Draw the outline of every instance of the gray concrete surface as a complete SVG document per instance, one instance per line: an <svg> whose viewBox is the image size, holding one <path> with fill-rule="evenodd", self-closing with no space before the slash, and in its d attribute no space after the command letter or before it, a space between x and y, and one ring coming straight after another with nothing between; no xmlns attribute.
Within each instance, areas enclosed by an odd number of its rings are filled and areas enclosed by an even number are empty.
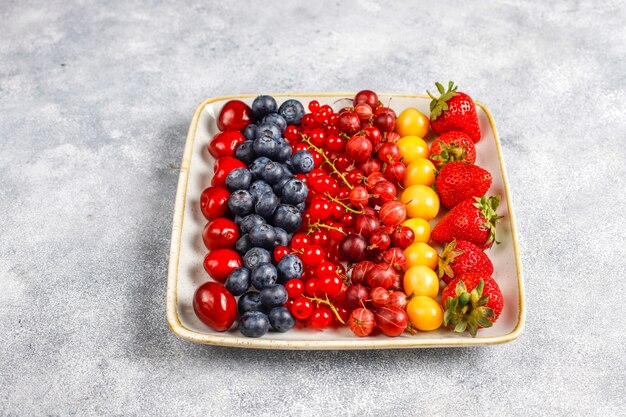
<svg viewBox="0 0 626 417"><path fill-rule="evenodd" d="M377 1L277 3L127 1L1 1L0 10L0 415L208 415L212 416L327 415L626 415L626 355L623 313L626 272L626 167L624 102L626 98L626 8L620 1L524 2L399 2L391 6ZM349 91L367 87L386 92L422 92L436 80L452 79L491 108L498 124L518 218L528 309L526 332L516 343L468 349L350 352L262 352L200 346L181 341L169 331L165 321L165 283L170 230L178 171L186 131L195 105L209 96L266 91Z"/></svg>

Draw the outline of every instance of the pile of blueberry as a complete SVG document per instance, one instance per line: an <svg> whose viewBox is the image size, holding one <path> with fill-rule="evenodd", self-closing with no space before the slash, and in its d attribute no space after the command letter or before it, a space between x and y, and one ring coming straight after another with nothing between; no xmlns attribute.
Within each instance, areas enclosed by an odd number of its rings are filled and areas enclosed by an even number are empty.
<svg viewBox="0 0 626 417"><path fill-rule="evenodd" d="M292 148L282 135L287 126L299 124L304 114L304 108L298 100L287 100L279 107L272 96L258 96L251 107L255 123L248 125L243 132L246 140L237 147L235 156L246 164L248 168L236 168L227 175L226 184L231 193L228 203L229 210L234 214L241 235L234 248L243 258L244 266L231 272L224 285L235 296L240 296L237 305L240 332L247 337L260 337L268 331L270 326L276 331L283 332L290 330L296 322L290 311L283 306L287 301L288 297L284 284L290 279L301 278L303 271L303 266L299 257L290 254L283 256L278 263L273 258L273 251L278 245L289 246L293 234L302 224L302 213L308 193L307 184L294 177L294 174L310 172L314 165L313 157L306 149L292 154Z"/></svg>

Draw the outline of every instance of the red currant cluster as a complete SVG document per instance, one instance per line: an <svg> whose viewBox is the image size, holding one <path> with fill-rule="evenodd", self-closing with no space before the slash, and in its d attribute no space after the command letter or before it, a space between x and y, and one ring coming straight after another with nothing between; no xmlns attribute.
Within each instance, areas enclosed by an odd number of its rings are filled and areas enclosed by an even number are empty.
<svg viewBox="0 0 626 417"><path fill-rule="evenodd" d="M407 327L407 318L404 309L407 299L402 290L402 272L407 261L403 249L414 242L414 234L411 228L401 226L407 215L405 205L395 199L407 167L402 163L400 150L394 142L400 137L394 131L396 116L392 109L383 106L374 92L365 90L357 94L353 101L353 107L343 109L336 114L329 105L320 106L314 99L308 106L310 113L305 114L299 127L288 126L284 135L295 151L307 150L313 155L315 166L309 173L296 175L309 189L301 231L292 238L291 247L278 246L273 253L277 260L290 253L299 255L305 268L301 279L290 280L286 285L289 298L287 305L296 319L318 329L326 328L334 322L339 325L348 323L356 335L365 336L373 331L375 321L385 334L396 335ZM362 309L371 305L381 317L375 320L373 311ZM342 261L347 261L352 274L347 275ZM352 319L351 314L360 317Z"/></svg>

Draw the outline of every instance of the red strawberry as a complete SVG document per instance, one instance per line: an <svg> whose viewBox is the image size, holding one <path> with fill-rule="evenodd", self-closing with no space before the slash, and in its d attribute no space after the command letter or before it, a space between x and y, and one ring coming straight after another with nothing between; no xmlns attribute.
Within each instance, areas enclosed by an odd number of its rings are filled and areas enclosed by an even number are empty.
<svg viewBox="0 0 626 417"><path fill-rule="evenodd" d="M445 165L438 174L435 185L441 201L442 205L448 209L451 209L462 201L474 197L481 197L489 190L492 181L492 177L490 173L479 166L455 161Z"/></svg>
<svg viewBox="0 0 626 417"><path fill-rule="evenodd" d="M446 164L453 161L463 161L472 164L476 161L476 152L474 143L471 138L464 133L459 131L452 131L444 133L440 136L431 144L430 151L430 159L438 170Z"/></svg>
<svg viewBox="0 0 626 417"><path fill-rule="evenodd" d="M464 200L447 213L441 221L436 225L431 234L431 238L441 243L446 243L450 242L454 239L465 240L483 248L491 247L495 239L496 223L501 217L497 215L496 210L499 204L499 197L495 196L491 197L482 196L484 197Z"/></svg>
<svg viewBox="0 0 626 417"><path fill-rule="evenodd" d="M492 263L488 256L477 246L470 242L454 239L444 247L443 251L439 254L438 271L439 277L449 284L452 279L467 273L478 273L489 276L493 274L494 268Z"/></svg>
<svg viewBox="0 0 626 417"><path fill-rule="evenodd" d="M491 327L501 314L504 304L503 296L499 287L495 280L486 274L465 274L452 280L442 293L442 304L444 308L444 325L454 326L454 331L461 333L468 329L471 335L475 336L479 328Z"/></svg>
<svg viewBox="0 0 626 417"><path fill-rule="evenodd" d="M441 95L437 98L428 92L429 96L433 99L430 104L431 116L431 126L434 132L439 135L451 131L461 131L467 134L475 143L480 140L481 134L475 105L471 97L466 94L461 92L457 92L457 88L451 80L448 86L447 92L440 83L435 83Z"/></svg>

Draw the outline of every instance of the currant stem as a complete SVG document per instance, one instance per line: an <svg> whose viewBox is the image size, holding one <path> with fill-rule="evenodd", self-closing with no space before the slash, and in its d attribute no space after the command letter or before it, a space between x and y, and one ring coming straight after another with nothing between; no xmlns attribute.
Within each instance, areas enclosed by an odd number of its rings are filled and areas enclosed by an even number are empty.
<svg viewBox="0 0 626 417"><path fill-rule="evenodd" d="M335 173L337 173L342 180L351 191L354 188L346 179L341 172L337 169L332 161L327 157L322 149L312 144L307 136L303 134L301 134L302 141L308 144L310 148L311 148L320 154L324 158L325 162L329 164Z"/></svg>
<svg viewBox="0 0 626 417"><path fill-rule="evenodd" d="M326 295L326 299L321 299L316 296L312 297L303 296L307 299L318 304L323 304L328 305L331 310L335 315L337 319L341 324L345 324L345 322L341 317L335 306L332 304L328 298L328 295Z"/></svg>
<svg viewBox="0 0 626 417"><path fill-rule="evenodd" d="M309 222L309 229L314 228L318 228L316 229L323 228L340 232L344 235L347 235L344 231L338 228L321 223L317 222L318 223L310 224Z"/></svg>
<svg viewBox="0 0 626 417"><path fill-rule="evenodd" d="M362 214L363 212L354 209L342 202L337 198L331 195L327 192L324 195L332 201L337 203L341 205L345 210L351 213L358 214Z"/></svg>

